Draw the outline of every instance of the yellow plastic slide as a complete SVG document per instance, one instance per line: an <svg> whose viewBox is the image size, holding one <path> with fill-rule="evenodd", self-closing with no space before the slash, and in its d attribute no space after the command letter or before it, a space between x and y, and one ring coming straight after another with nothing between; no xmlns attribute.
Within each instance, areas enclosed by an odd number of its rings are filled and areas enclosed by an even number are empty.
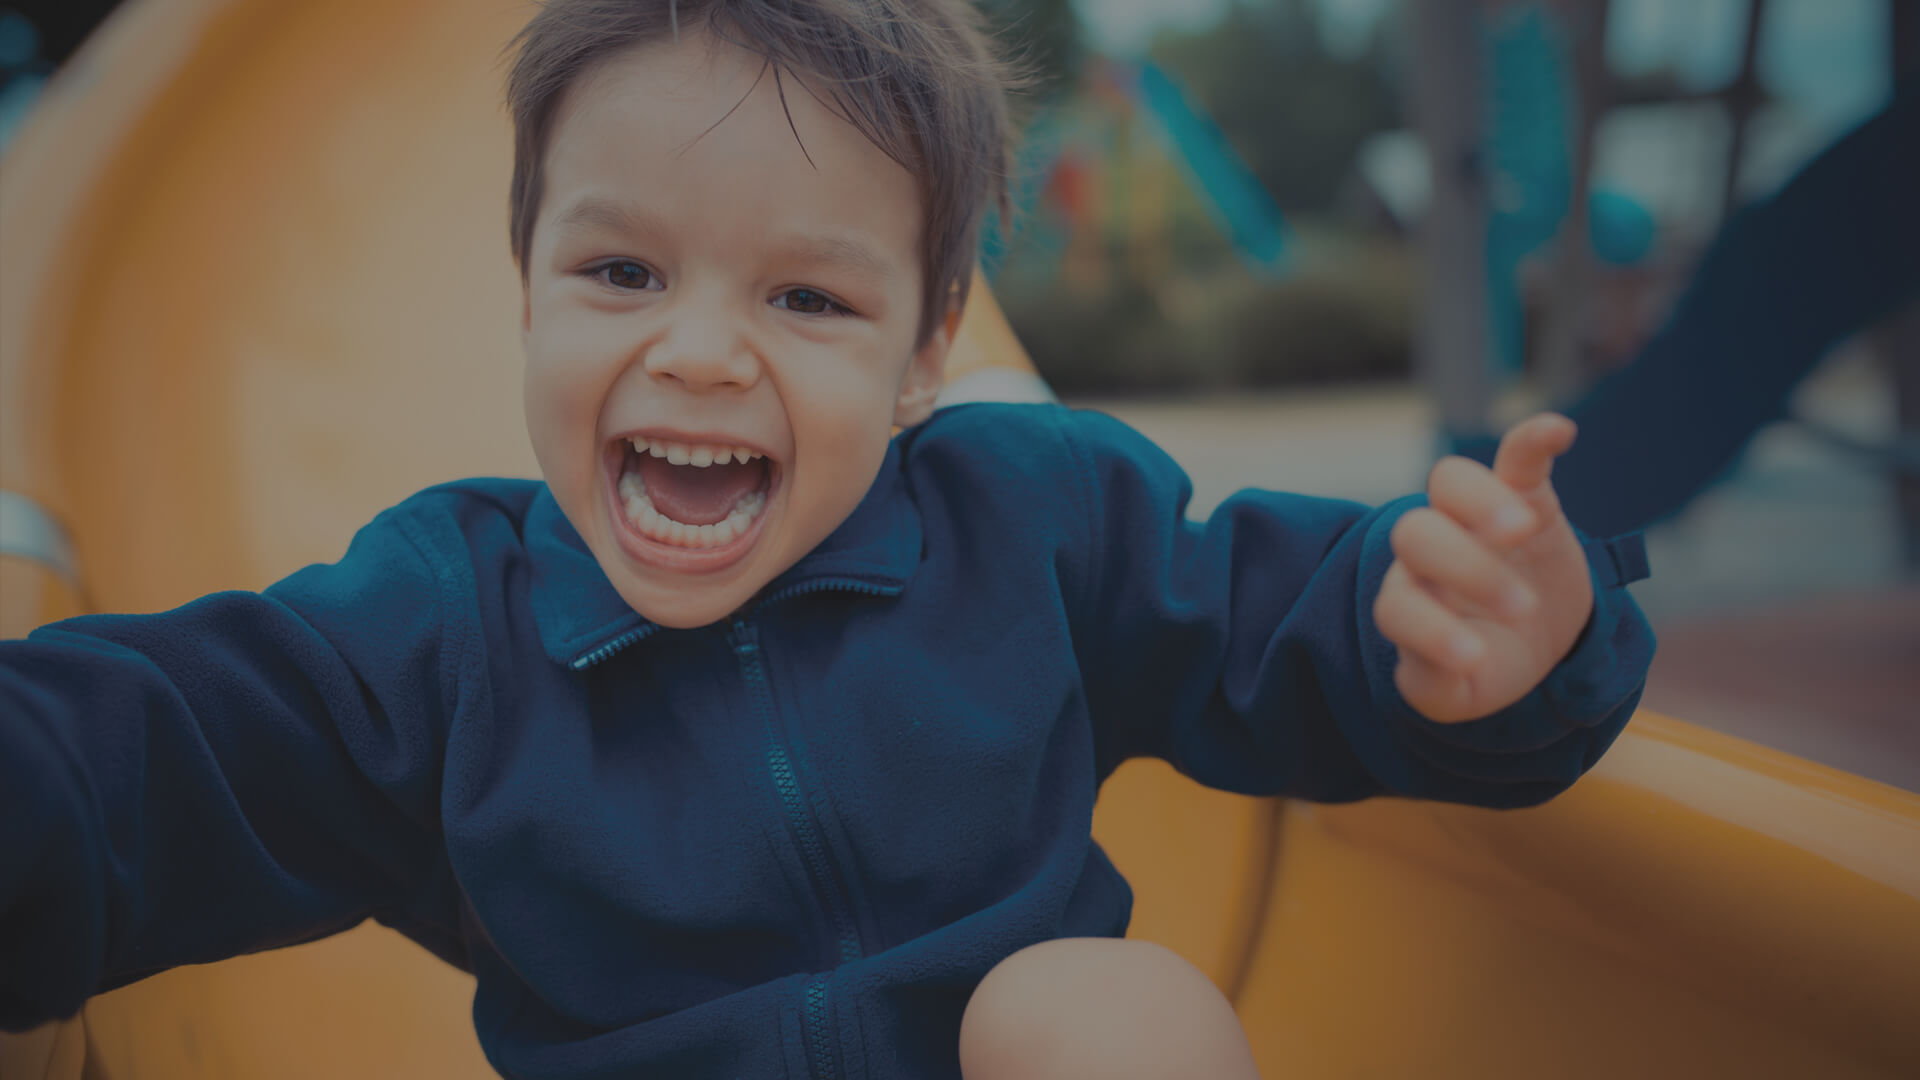
<svg viewBox="0 0 1920 1080"><path fill-rule="evenodd" d="M310 561L335 559L358 524L423 486L460 475L533 473L518 408L517 282L505 248L509 137L500 107L501 47L530 13L522 0L132 0L61 77L0 164L0 527L17 552L0 559L0 633L82 610L157 610L222 587L258 588ZM1104 789L1095 831L1139 892L1134 935L1167 943L1211 974L1236 1001L1268 1077L1920 1077L1920 797L1671 720L1643 713L1593 775L1546 808L1500 812L1390 800L1332 809L1205 792L1159 765L1132 763ZM473 982L397 936L369 925L324 942L165 974L95 999L75 1021L0 1041L0 1076L185 1080L488 1077L467 1016ZM970 313L955 371L1026 368L1020 347L983 289Z"/></svg>

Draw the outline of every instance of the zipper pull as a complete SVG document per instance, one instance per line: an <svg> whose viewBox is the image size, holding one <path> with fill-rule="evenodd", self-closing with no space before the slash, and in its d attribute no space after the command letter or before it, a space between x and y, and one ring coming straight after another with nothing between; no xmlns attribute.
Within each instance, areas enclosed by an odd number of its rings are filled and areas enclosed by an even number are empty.
<svg viewBox="0 0 1920 1080"><path fill-rule="evenodd" d="M729 636L732 640L734 651L739 655L749 655L757 651L757 635L753 626L745 617L736 617L733 621Z"/></svg>

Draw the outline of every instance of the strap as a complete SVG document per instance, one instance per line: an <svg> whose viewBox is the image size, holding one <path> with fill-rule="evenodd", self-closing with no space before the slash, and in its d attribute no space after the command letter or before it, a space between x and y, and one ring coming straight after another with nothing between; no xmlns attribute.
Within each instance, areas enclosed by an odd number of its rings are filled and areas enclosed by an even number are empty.
<svg viewBox="0 0 1920 1080"><path fill-rule="evenodd" d="M1604 539L1590 539L1583 544L1583 548L1602 586L1608 588L1618 588L1649 577L1651 571L1643 534L1638 531Z"/></svg>

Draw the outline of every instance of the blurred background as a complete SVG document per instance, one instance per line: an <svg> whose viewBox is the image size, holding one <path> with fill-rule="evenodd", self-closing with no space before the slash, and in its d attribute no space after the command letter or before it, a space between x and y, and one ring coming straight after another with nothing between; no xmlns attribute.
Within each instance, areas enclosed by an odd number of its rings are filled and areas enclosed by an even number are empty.
<svg viewBox="0 0 1920 1080"><path fill-rule="evenodd" d="M1064 399L1113 411L1155 437L1194 474L1200 512L1241 485L1271 486L1378 502L1418 486L1436 452L1487 446L1483 437L1542 405L1570 410L1583 422L1585 459L1563 468L1561 484L1577 523L1597 535L1646 527L1654 576L1633 590L1663 636L1648 704L1911 787L1920 786L1920 473L1919 317L1920 119L1911 105L1788 198L1786 182L1888 105L1920 54L1920 3L1890 0L1420 0L1004 0L989 6L1039 72L1011 228L988 247L997 294L1041 370ZM1862 232L1907 246L1904 253L1868 249ZM1675 309L1698 275L1697 300L1682 319ZM1858 192L1900 176L1880 200Z"/></svg>
<svg viewBox="0 0 1920 1080"><path fill-rule="evenodd" d="M1920 322L1920 133L1911 88L1920 60L1920 0L983 0L996 29L1031 72L1012 214L986 237L985 264L998 298L1045 379L1063 400L1112 411L1162 443L1195 477L1197 513L1249 484L1378 502L1417 488L1439 452L1486 453L1489 436L1536 407L1566 408L1582 422L1583 440L1561 478L1576 523L1598 534L1646 527L1654 576L1633 589L1663 635L1649 706L1920 791ZM0 169L9 140L117 4L96 0L0 4Z"/></svg>

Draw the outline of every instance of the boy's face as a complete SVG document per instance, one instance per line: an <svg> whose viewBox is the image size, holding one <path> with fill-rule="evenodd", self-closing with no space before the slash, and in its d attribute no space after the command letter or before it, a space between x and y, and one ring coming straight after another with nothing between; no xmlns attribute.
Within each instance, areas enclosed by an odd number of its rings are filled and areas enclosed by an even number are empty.
<svg viewBox="0 0 1920 1080"><path fill-rule="evenodd" d="M663 626L693 627L723 619L817 545L851 513L875 479L893 427L924 420L938 391L948 335L944 328L916 349L921 297L921 203L915 179L786 73L779 81L746 51L696 36L641 48L606 61L567 92L547 152L545 194L530 243L525 311L525 409L533 447L551 490L618 592L640 613Z"/></svg>

